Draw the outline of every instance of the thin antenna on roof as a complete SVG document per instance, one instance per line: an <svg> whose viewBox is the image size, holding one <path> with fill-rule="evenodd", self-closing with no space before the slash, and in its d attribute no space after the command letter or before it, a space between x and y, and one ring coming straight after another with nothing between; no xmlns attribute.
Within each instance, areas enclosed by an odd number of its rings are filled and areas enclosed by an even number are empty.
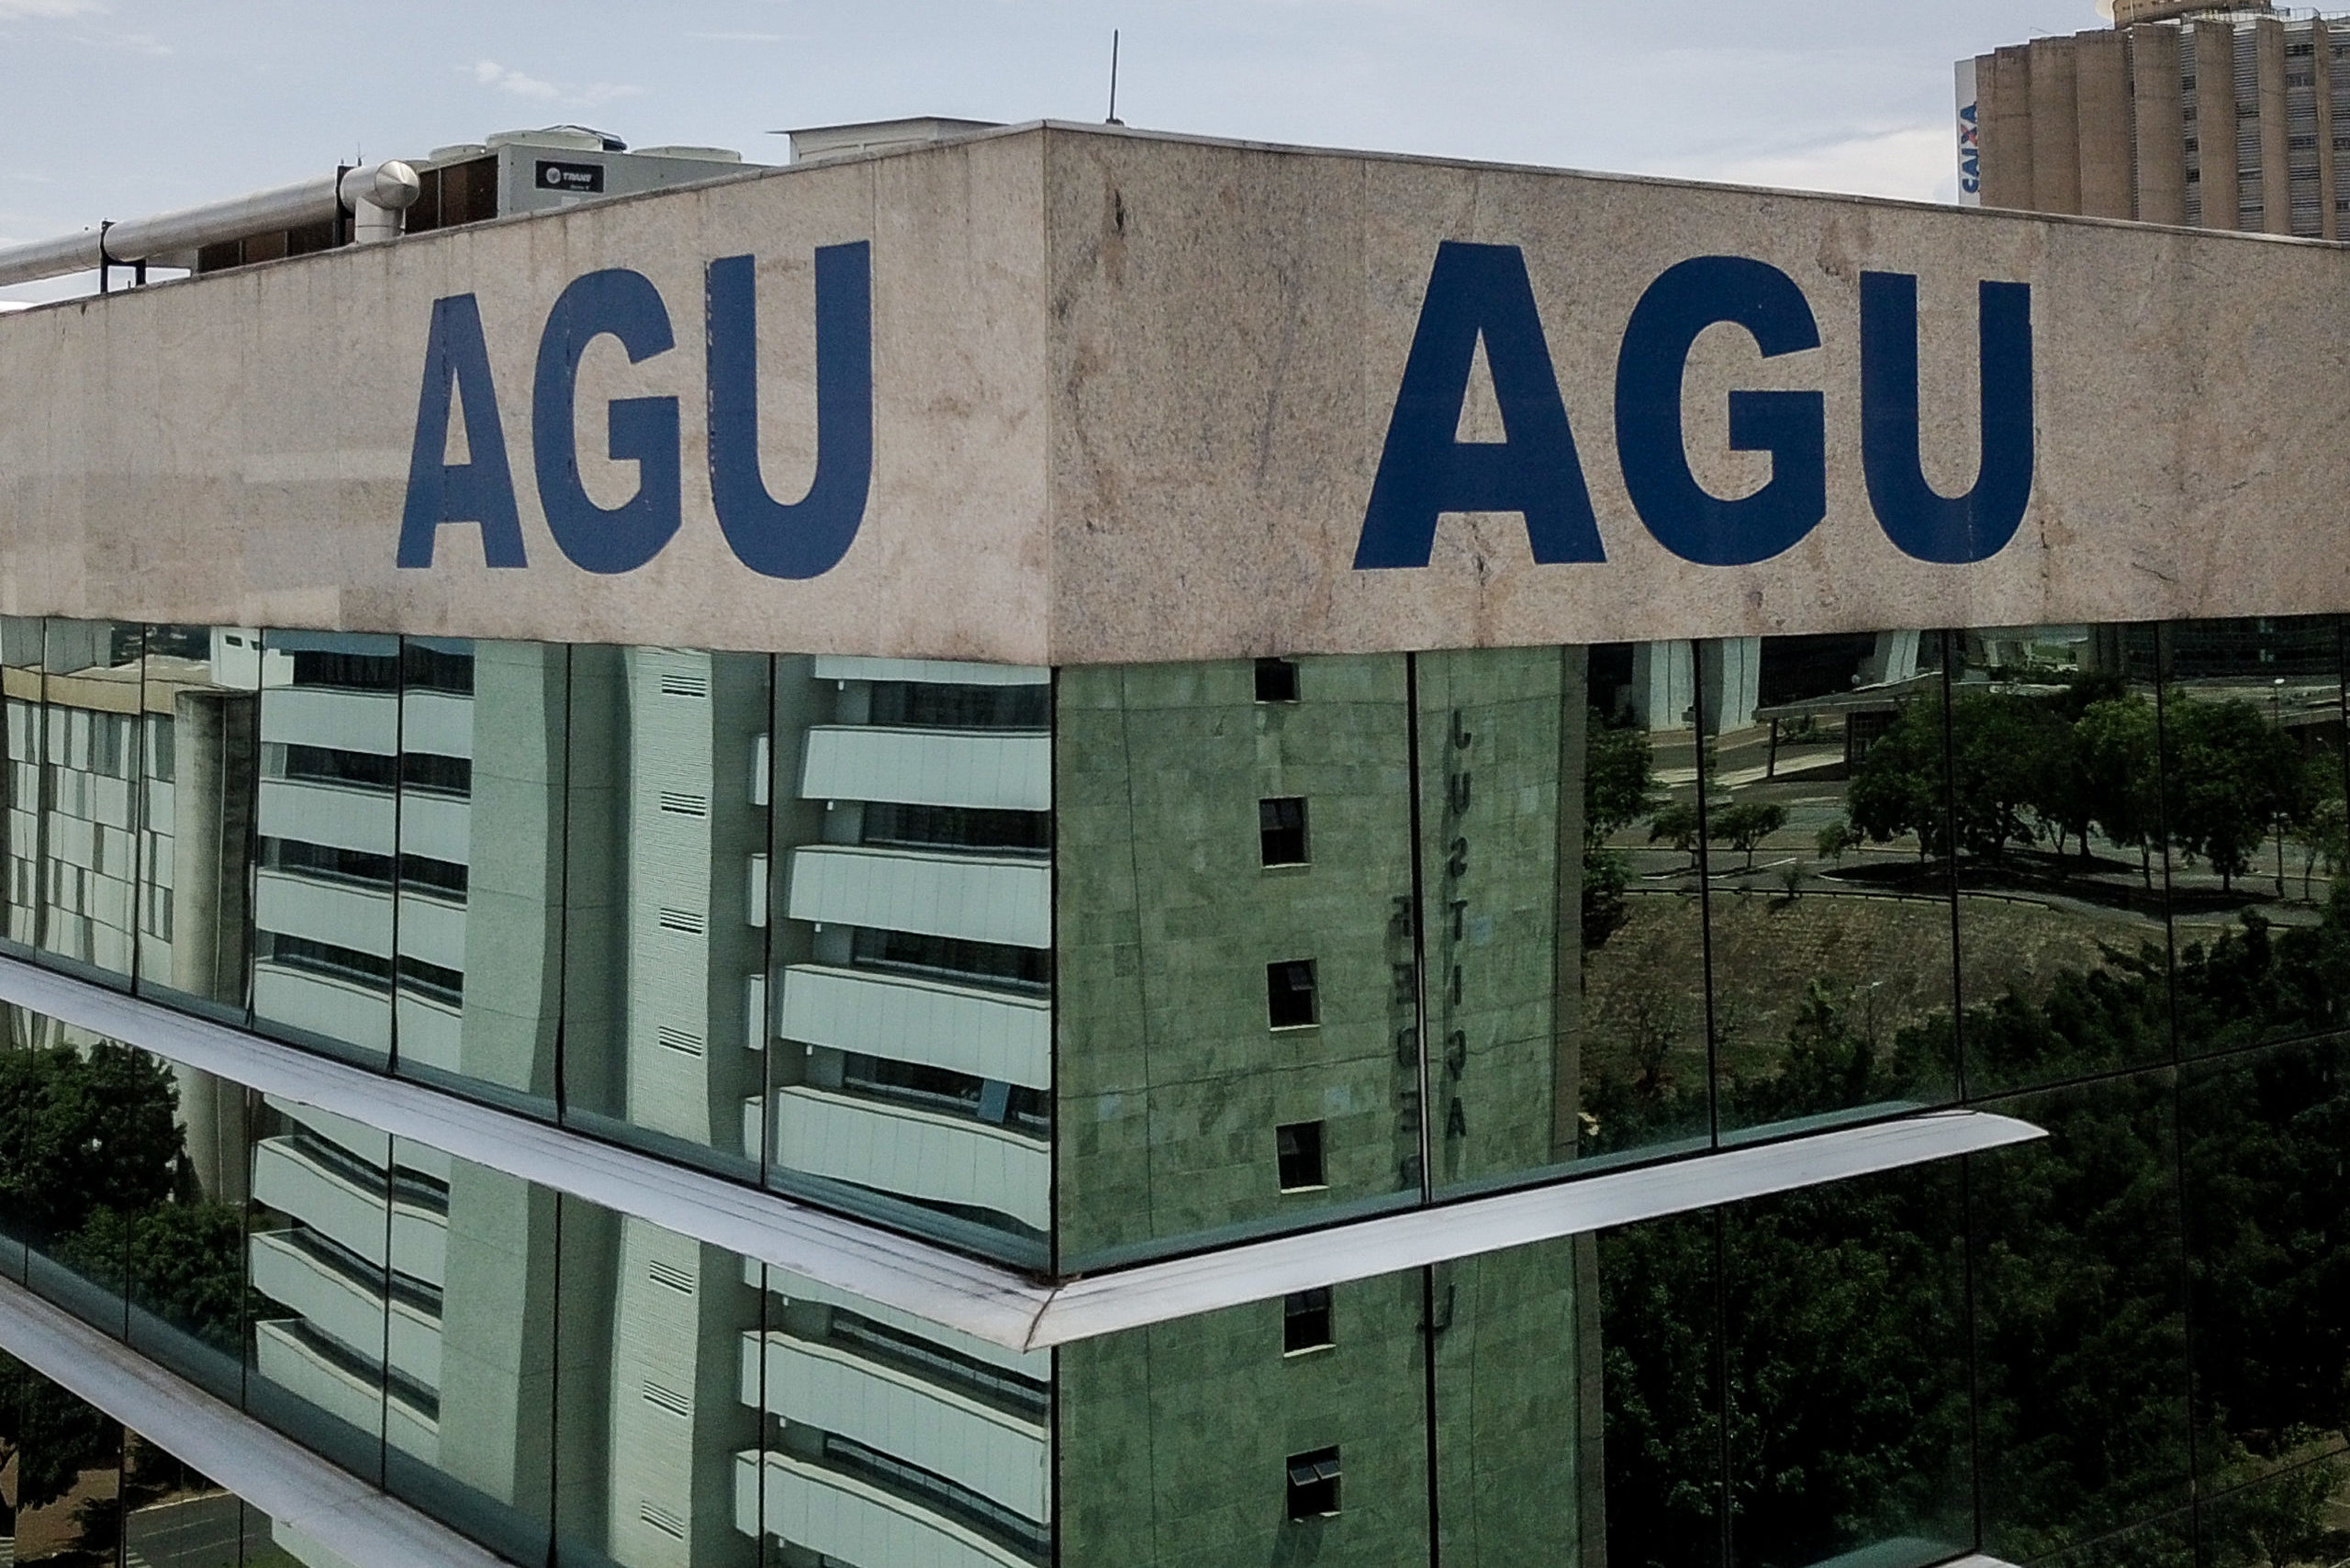
<svg viewBox="0 0 2350 1568"><path fill-rule="evenodd" d="M1109 109L1106 124L1116 126L1124 123L1117 116L1116 109L1119 50L1119 31L1113 28L1113 54L1110 75Z"/></svg>

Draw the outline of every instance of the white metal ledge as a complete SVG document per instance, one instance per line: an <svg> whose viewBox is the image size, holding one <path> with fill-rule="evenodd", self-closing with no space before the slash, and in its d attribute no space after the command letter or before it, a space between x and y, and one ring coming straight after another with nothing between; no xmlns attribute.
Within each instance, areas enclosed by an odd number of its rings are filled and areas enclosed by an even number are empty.
<svg viewBox="0 0 2350 1568"><path fill-rule="evenodd" d="M324 1546L357 1568L507 1568L505 1560L377 1489L12 1282L0 1277L0 1348L243 1499L280 1526Z"/></svg>
<svg viewBox="0 0 2350 1568"><path fill-rule="evenodd" d="M1981 1111L1940 1111L1396 1214L1054 1282L402 1080L390 1078L8 958L0 958L0 998L252 1089L333 1113L803 1277L1013 1350L1033 1350L1334 1284L2025 1142L2046 1135L2029 1123Z"/></svg>

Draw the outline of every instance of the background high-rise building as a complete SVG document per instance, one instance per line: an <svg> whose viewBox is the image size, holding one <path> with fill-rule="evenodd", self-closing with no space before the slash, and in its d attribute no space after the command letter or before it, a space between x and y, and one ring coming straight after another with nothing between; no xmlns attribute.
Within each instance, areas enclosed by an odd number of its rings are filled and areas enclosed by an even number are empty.
<svg viewBox="0 0 2350 1568"><path fill-rule="evenodd" d="M1986 206L2333 240L2341 237L2350 207L2350 17L2275 12L2266 6L2118 6L2113 28L1999 48L1959 65L1962 183L1968 197Z"/></svg>

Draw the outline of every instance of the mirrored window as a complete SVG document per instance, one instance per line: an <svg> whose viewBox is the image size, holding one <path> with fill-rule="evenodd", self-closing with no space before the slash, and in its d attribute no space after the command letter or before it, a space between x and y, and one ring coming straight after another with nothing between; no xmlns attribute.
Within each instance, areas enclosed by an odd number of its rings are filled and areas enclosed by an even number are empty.
<svg viewBox="0 0 2350 1568"><path fill-rule="evenodd" d="M39 932L45 722L42 703L43 622L37 617L0 617L0 714L6 714L0 740L6 747L5 815L0 817L0 831L5 831L5 871L0 873L0 944L23 953L31 951Z"/></svg>
<svg viewBox="0 0 2350 1568"><path fill-rule="evenodd" d="M380 1066L390 1060L396 960L393 861L397 852L401 658L397 636L271 631L264 634L260 673L262 755L253 888L254 942L252 1010L256 1026L326 1051Z"/></svg>
<svg viewBox="0 0 2350 1568"><path fill-rule="evenodd" d="M1063 669L1058 677L1056 759L1059 958L1060 1265L1065 1269L1146 1254L1174 1244L1302 1226L1418 1201L1425 1174L1411 786L1413 736L1406 658L1386 655ZM1311 860L1266 862L1263 801L1302 801L1313 833ZM1315 1127L1319 1177L1294 1181L1300 1138L1275 1131Z"/></svg>
<svg viewBox="0 0 2350 1568"><path fill-rule="evenodd" d="M1576 879L1572 926L1562 883L1561 929L1575 934L1561 960L1580 959L1579 984L1560 988L1560 1083L1573 1085L1574 1103L1553 1116L1560 1137L1583 1159L1703 1148L1712 1128L1699 813L1699 674L1694 644L1668 643L1599 644L1588 649L1581 745L1582 834L1561 847L1561 866ZM1562 740L1572 748L1576 740L1570 712L1561 725Z"/></svg>
<svg viewBox="0 0 2350 1568"><path fill-rule="evenodd" d="M1724 1208L1722 1228L1732 1561L1762 1568L1793 1568L1854 1558L1890 1568L1919 1568L1964 1554L1974 1540L1973 1419L1965 1309L1964 1187L1955 1160L1830 1183Z"/></svg>
<svg viewBox="0 0 2350 1568"><path fill-rule="evenodd" d="M1058 1441L1063 1453L1084 1458L1062 1470L1060 1562L1149 1565L1319 1562L1388 1568L1422 1568L1431 1561L1427 1277L1416 1270L1337 1286L1329 1292L1333 1316L1344 1326L1332 1348L1304 1355L1284 1353L1284 1303L1279 1298L1063 1346L1058 1360ZM1464 1562L1572 1563L1572 1555L1553 1550L1542 1556L1463 1557ZM1511 1428L1515 1442L1547 1445L1550 1434ZM1302 661L1302 702L1313 702L1313 662ZM1537 1509L1537 1500L1495 1501L1504 1508ZM1476 1538L1471 1522L1459 1539Z"/></svg>
<svg viewBox="0 0 2350 1568"><path fill-rule="evenodd" d="M1895 633L1733 639L1700 644L1698 663L1707 785L1703 828L1717 1096L1724 1136L1828 1116L1892 1113L1955 1098L1952 872L1942 637L1936 633Z"/></svg>
<svg viewBox="0 0 2350 1568"><path fill-rule="evenodd" d="M1604 1361L1606 1562L1703 1566L1723 1561L1724 1464L1722 1308L1717 1215L1710 1212L1675 1216L1600 1233L1595 1241Z"/></svg>
<svg viewBox="0 0 2350 1568"><path fill-rule="evenodd" d="M2344 716L2339 625L2327 617L2180 622L2166 628L2169 665L2164 704L2165 812L2172 847L2172 915L2177 958L2174 986L2180 1051L2189 1056L2337 1028L2350 991L2350 946L2344 942L2346 912L2333 899L2334 879L2344 857Z"/></svg>
<svg viewBox="0 0 2350 1568"><path fill-rule="evenodd" d="M55 1383L10 1358L0 1358L0 1410L14 1394L14 1450L8 1468L15 1474L14 1562L69 1568L117 1561L122 1543L124 1429L118 1422Z"/></svg>
<svg viewBox="0 0 2350 1568"><path fill-rule="evenodd" d="M753 1568L760 1562L758 1291L741 1259L661 1228L567 1198L561 1199L560 1315L556 1350L555 1562L601 1568L610 1563L655 1562Z"/></svg>
<svg viewBox="0 0 2350 1568"><path fill-rule="evenodd" d="M2341 1271L2350 1261L2350 1182L2340 1155L2343 1129L2350 1125L2350 1049L2337 1039L2279 1047L2185 1069L2180 1094L2181 1159L2194 1353L2198 1467L2208 1487L2230 1489L2340 1452L2350 1419L2350 1327L2337 1295Z"/></svg>
<svg viewBox="0 0 2350 1568"><path fill-rule="evenodd" d="M1052 813L1052 673L1037 667L839 657L778 659L774 699L772 1011L766 1036L768 1182L776 1187L1020 1262L1044 1263L1051 1224ZM744 1004L755 1016L771 1011L764 987Z"/></svg>
<svg viewBox="0 0 2350 1568"><path fill-rule="evenodd" d="M2059 625L1954 633L1950 727L1965 1086L1973 1095L2170 1058L2168 872L2165 831L2157 627Z"/></svg>
<svg viewBox="0 0 2350 1568"><path fill-rule="evenodd" d="M252 1121L249 1255L252 1300L246 1348L246 1405L251 1413L365 1479L380 1482L386 1444L412 1452L429 1440L437 1417L437 1395L429 1382L417 1376L415 1324L442 1290L446 1232L447 1161L408 1151L408 1164L396 1165L388 1135L313 1107L272 1099L263 1102Z"/></svg>
<svg viewBox="0 0 2350 1568"><path fill-rule="evenodd" d="M517 1562L543 1562L547 1555L555 1439L554 1327L557 1318L557 1194L404 1138L395 1151L395 1265L386 1315L386 1489ZM413 1239L408 1250L397 1248L403 1230Z"/></svg>
<svg viewBox="0 0 2350 1568"><path fill-rule="evenodd" d="M231 1023L243 1024L251 952L255 814L262 753L260 737L261 633L252 628L160 625L146 629L139 811L138 988L144 995Z"/></svg>
<svg viewBox="0 0 2350 1568"><path fill-rule="evenodd" d="M2048 1137L1969 1159L1969 1215L1983 1551L2008 1561L2031 1561L2187 1505L2190 1467L2188 1347L2179 1230L2178 1155L2172 1073L2163 1070L1999 1103L1998 1110L2048 1130Z"/></svg>
<svg viewBox="0 0 2350 1568"><path fill-rule="evenodd" d="M1473 1568L1572 1568L1606 1562L1605 1372L1596 1238L1583 1236L1439 1265L1429 1272L1428 1294L1435 1333L1434 1413L1438 1562Z"/></svg>
<svg viewBox="0 0 2350 1568"><path fill-rule="evenodd" d="M353 861L348 871L397 890L397 1057L400 1071L537 1114L553 1114L561 1002L569 650L560 645L410 637L402 643L397 859Z"/></svg>
<svg viewBox="0 0 2350 1568"><path fill-rule="evenodd" d="M757 1003L767 974L770 662L766 656L661 648L577 647L572 651L564 946L565 1113L576 1126L755 1180L762 1157Z"/></svg>
<svg viewBox="0 0 2350 1568"><path fill-rule="evenodd" d="M50 619L46 622L42 665L43 756L39 834L39 949L51 961L111 984L128 985L133 969L140 850L135 797L143 774L142 626L110 622Z"/></svg>

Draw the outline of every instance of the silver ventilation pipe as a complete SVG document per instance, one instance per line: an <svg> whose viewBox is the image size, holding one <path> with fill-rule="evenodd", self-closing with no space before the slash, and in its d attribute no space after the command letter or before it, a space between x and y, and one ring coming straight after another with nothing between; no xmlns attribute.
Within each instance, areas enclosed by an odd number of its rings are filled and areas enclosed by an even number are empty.
<svg viewBox="0 0 2350 1568"><path fill-rule="evenodd" d="M95 230L0 249L0 287L118 264L133 264L193 252L204 246L354 215L353 238L363 243L397 237L405 209L417 200L422 187L418 174L406 162L390 162L143 218L109 224Z"/></svg>

